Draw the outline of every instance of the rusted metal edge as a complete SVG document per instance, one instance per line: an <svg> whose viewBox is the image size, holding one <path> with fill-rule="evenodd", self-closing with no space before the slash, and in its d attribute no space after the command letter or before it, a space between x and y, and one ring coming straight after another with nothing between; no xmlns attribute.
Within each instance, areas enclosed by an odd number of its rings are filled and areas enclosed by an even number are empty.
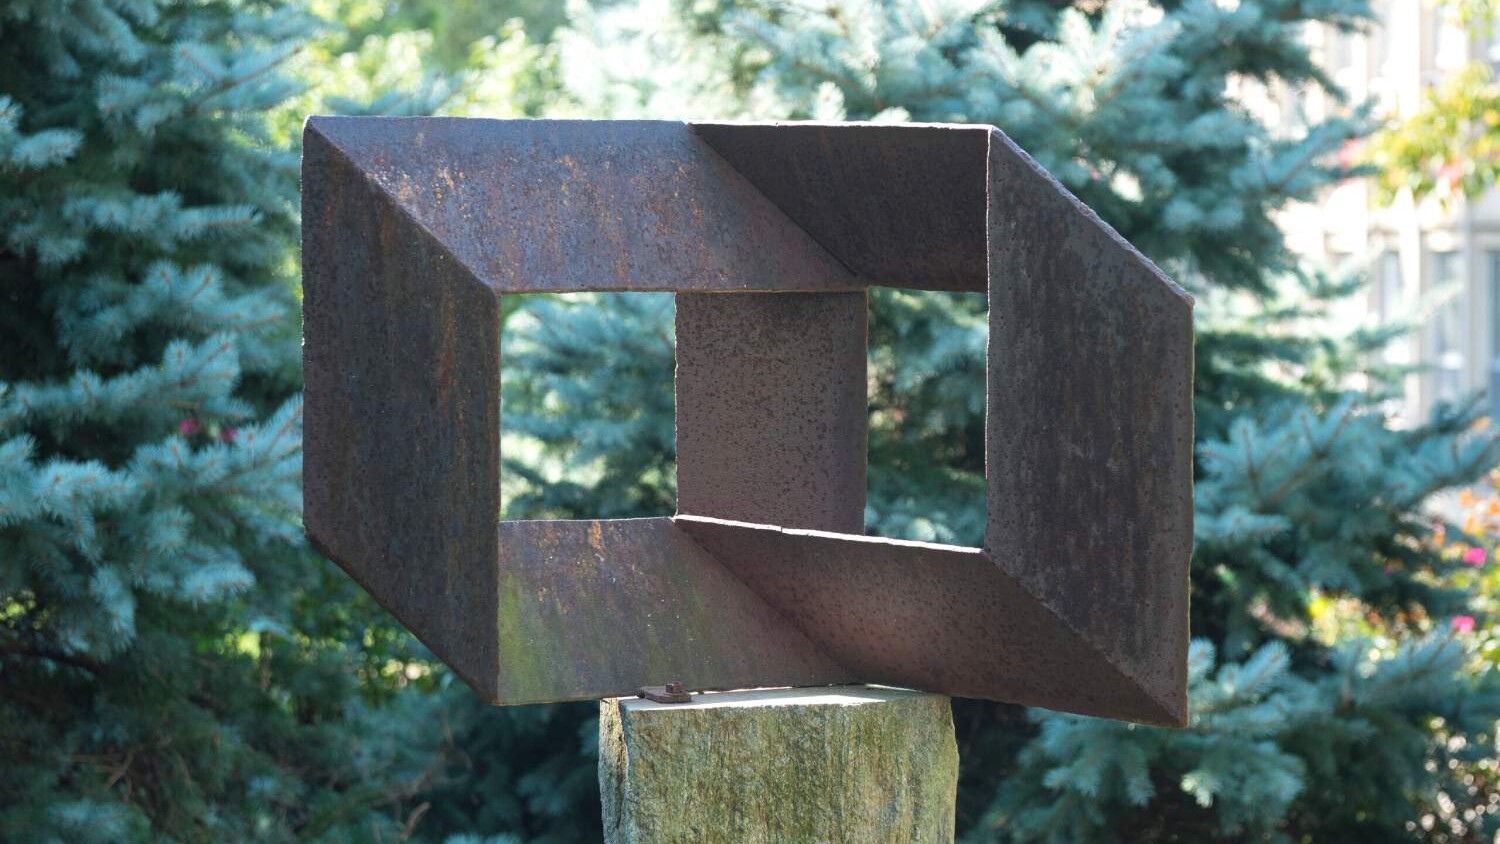
<svg viewBox="0 0 1500 844"><path fill-rule="evenodd" d="M646 686L639 689L638 696L647 700L660 703L672 704L691 703L693 694L686 692L684 685L681 681L673 681L660 686Z"/></svg>
<svg viewBox="0 0 1500 844"><path fill-rule="evenodd" d="M1194 296L1166 273L1153 261L1142 253L1090 207L1079 199L1028 153L1013 141L1003 130L993 126L983 126L989 136L990 165L987 171L991 200L995 186L995 156L1000 155L1013 159L1026 168L1037 184L1043 185L1068 204L1072 211L1101 232L1119 249L1125 253L1153 278L1190 308L1195 302ZM992 222L996 211L992 201L987 213Z"/></svg>
<svg viewBox="0 0 1500 844"><path fill-rule="evenodd" d="M693 516L678 516L674 522L790 622L864 682L925 690L957 696L994 699L1085 714L1170 726L1185 724L1186 701L1172 684L1148 686L1121 666L1012 576L983 549L780 527Z"/></svg>

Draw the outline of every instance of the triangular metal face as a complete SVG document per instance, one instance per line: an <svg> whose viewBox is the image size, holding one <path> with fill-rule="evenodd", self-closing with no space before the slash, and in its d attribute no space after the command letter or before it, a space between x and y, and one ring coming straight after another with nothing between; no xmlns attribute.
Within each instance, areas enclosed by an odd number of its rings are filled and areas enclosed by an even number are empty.
<svg viewBox="0 0 1500 844"><path fill-rule="evenodd" d="M986 242L987 160L989 126L782 123L776 124L694 123L692 129L789 217L860 276L880 285L930 290L984 292L988 283Z"/></svg>
<svg viewBox="0 0 1500 844"><path fill-rule="evenodd" d="M604 697L679 678L692 689L875 682L1155 723L1182 724L1186 715L1187 565L1191 542L1191 300L996 130L979 127L319 118L309 122L304 163L308 534L490 701L508 703ZM498 523L499 363L497 292L589 289L678 291L678 518L593 522ZM864 287L874 284L988 292L987 541L981 550L861 537L864 477Z"/></svg>

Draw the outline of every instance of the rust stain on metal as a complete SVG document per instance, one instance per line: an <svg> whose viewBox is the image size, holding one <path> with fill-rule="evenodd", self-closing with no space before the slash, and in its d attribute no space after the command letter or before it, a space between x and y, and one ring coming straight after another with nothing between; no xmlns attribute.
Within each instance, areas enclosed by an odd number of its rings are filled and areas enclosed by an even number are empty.
<svg viewBox="0 0 1500 844"><path fill-rule="evenodd" d="M708 689L874 682L1153 723L1181 724L1186 716L1187 566L1191 543L1191 300L993 127L347 118L313 118L305 129L304 208L307 529L309 537L490 701L503 704L644 694L651 679L678 677L664 697ZM666 290L678 293L678 515L671 519L499 522L499 294L575 290ZM990 328L986 420L987 532L983 549L865 538L865 289L873 285L988 292Z"/></svg>

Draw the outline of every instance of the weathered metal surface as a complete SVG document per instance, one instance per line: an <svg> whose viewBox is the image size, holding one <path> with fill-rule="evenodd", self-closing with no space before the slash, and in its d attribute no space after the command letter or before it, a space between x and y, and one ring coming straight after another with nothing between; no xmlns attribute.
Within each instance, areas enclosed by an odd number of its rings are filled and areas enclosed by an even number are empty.
<svg viewBox="0 0 1500 844"><path fill-rule="evenodd" d="M640 689L637 696L656 703L677 704L688 703L692 701L692 694L686 691L683 683L679 681L673 681L660 686L647 686Z"/></svg>
<svg viewBox="0 0 1500 844"><path fill-rule="evenodd" d="M777 206L857 274L877 284L918 289L984 292L988 281L985 239L987 126L911 126L852 124L732 124L694 123L692 128Z"/></svg>
<svg viewBox="0 0 1500 844"><path fill-rule="evenodd" d="M948 127L776 126L590 122L318 119L308 124L304 171L307 402L306 519L309 536L490 701L512 703L625 695L672 677L691 690L872 681L1156 723L1180 723L1185 716L1187 565L1191 534L1191 300L993 129ZM499 353L497 292L580 290L678 290L679 517L666 520L498 522ZM864 286L874 283L990 292L987 441L988 527L982 550L864 538Z"/></svg>
<svg viewBox="0 0 1500 844"><path fill-rule="evenodd" d="M782 530L775 527L682 516L676 522L739 579L862 681L961 696L987 698L1154 723L1176 723L1176 714L1164 709L1153 692L1135 683L979 549L811 531Z"/></svg>
<svg viewBox="0 0 1500 844"><path fill-rule="evenodd" d="M863 533L866 487L866 295L861 293L736 295L678 294L676 312L677 512L785 526Z"/></svg>
<svg viewBox="0 0 1500 844"><path fill-rule="evenodd" d="M618 291L802 291L862 290L864 285L681 123L657 121L507 121L449 118L378 119L320 117L309 120L306 132L334 148L396 207L443 244L448 253L481 281L502 293L599 290Z"/></svg>
<svg viewBox="0 0 1500 844"><path fill-rule="evenodd" d="M1188 567L1192 544L1192 300L997 130L991 140L989 343L987 369L986 460L988 515L985 547L1003 569L1139 684L1159 692L1170 715L1185 719Z"/></svg>
<svg viewBox="0 0 1500 844"><path fill-rule="evenodd" d="M496 296L453 260L446 248L409 219L316 131L305 138L303 203L305 420L304 487L306 531L313 544L342 567L441 658L478 689L492 688L498 671L494 601L497 588L496 514L499 508L499 323Z"/></svg>
<svg viewBox="0 0 1500 844"><path fill-rule="evenodd" d="M518 703L634 695L643 685L678 678L693 690L739 688L762 685L819 685L852 681L854 675L826 655L667 518L590 521L521 521L500 523L499 597L489 616L499 618L500 670L491 694L497 702Z"/></svg>

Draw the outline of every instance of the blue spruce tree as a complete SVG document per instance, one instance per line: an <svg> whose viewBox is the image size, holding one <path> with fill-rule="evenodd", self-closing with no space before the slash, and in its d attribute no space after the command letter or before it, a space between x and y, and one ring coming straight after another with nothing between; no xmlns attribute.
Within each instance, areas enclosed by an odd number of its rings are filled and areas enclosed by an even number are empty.
<svg viewBox="0 0 1500 844"><path fill-rule="evenodd" d="M0 695L0 840L19 842L396 841L410 826L413 794L431 781L435 724L404 717L406 704L378 707L405 676L406 647L342 578L305 551L300 530L300 419L295 261L297 156L268 137L265 115L297 90L282 70L312 23L269 2L130 0L19 0L0 5Z"/></svg>

